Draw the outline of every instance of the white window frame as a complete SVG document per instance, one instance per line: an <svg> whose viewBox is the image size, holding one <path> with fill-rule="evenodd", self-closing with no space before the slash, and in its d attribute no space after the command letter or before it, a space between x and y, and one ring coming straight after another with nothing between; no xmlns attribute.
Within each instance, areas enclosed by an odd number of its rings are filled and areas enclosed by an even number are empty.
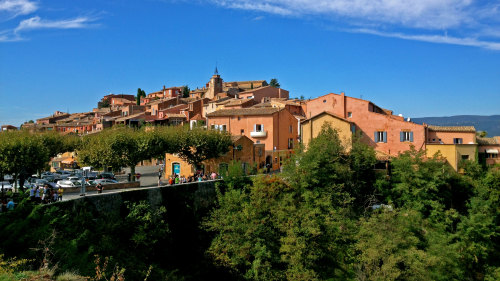
<svg viewBox="0 0 500 281"><path fill-rule="evenodd" d="M254 132L264 132L264 125L262 124L255 124L254 127ZM259 128L260 126L260 130Z"/></svg>

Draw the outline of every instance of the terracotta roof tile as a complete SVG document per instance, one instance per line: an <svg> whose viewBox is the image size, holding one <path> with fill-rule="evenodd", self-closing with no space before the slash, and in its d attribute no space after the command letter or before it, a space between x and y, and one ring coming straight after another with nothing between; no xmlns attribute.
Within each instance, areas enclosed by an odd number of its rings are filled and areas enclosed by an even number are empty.
<svg viewBox="0 0 500 281"><path fill-rule="evenodd" d="M280 109L276 108L243 108L239 109L224 109L215 111L211 113L207 114L207 117L228 116L232 116L236 115L247 116L270 115L280 111Z"/></svg>
<svg viewBox="0 0 500 281"><path fill-rule="evenodd" d="M428 125L429 130L435 131L448 132L476 132L476 130L474 126L440 126Z"/></svg>
<svg viewBox="0 0 500 281"><path fill-rule="evenodd" d="M496 138L482 138L478 137L477 139L477 143L480 145L498 145L499 143Z"/></svg>

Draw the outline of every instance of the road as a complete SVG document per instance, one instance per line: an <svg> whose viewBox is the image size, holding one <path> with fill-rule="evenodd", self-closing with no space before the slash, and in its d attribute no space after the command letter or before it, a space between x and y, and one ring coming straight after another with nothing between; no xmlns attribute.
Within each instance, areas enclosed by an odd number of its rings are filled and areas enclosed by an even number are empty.
<svg viewBox="0 0 500 281"><path fill-rule="evenodd" d="M136 167L136 173L140 173L141 175L140 179L139 179L141 183L141 187L153 186L157 186L158 182L158 172L160 168L159 164L154 166L140 166ZM130 168L124 168L125 174L116 176L117 180L121 182L126 182L128 179L128 173L130 173Z"/></svg>
<svg viewBox="0 0 500 281"><path fill-rule="evenodd" d="M149 187L158 186L158 171L160 168L160 165L155 166L140 166L136 167L136 173L142 174L139 180L141 183L141 188L114 189L116 190L106 190L105 185L103 193L109 193L124 192L122 191L141 189L145 187ZM128 173L130 173L130 168L124 168L125 174L121 175L116 175L116 179L120 182L126 182L128 179ZM70 200L75 199L80 197L80 192L74 193L65 193L63 196L63 200ZM97 191L89 191L91 192L86 192L86 196L90 196L97 195Z"/></svg>

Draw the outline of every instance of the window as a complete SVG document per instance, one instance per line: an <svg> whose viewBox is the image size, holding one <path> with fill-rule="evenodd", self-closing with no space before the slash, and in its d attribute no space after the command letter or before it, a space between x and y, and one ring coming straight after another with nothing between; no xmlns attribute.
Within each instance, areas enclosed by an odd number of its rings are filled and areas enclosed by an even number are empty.
<svg viewBox="0 0 500 281"><path fill-rule="evenodd" d="M463 139L461 138L454 138L454 144L462 144L463 143Z"/></svg>
<svg viewBox="0 0 500 281"><path fill-rule="evenodd" d="M212 124L211 127L212 131L213 130L217 128L215 126L217 125Z"/></svg>
<svg viewBox="0 0 500 281"><path fill-rule="evenodd" d="M260 140L258 140L257 139L256 144L260 144Z"/></svg>
<svg viewBox="0 0 500 281"><path fill-rule="evenodd" d="M407 131L402 131L404 132L400 132L400 141L403 142L413 142L413 132Z"/></svg>
<svg viewBox="0 0 500 281"><path fill-rule="evenodd" d="M352 112L348 112L347 115L348 118L351 118L352 116Z"/></svg>
<svg viewBox="0 0 500 281"><path fill-rule="evenodd" d="M498 158L498 153L486 153L486 158Z"/></svg>
<svg viewBox="0 0 500 281"><path fill-rule="evenodd" d="M293 133L293 127L291 124L289 127L289 133Z"/></svg>
<svg viewBox="0 0 500 281"><path fill-rule="evenodd" d="M262 132L264 131L263 127L264 128L263 124L255 124L254 127L254 131L257 132Z"/></svg>
<svg viewBox="0 0 500 281"><path fill-rule="evenodd" d="M326 100L323 100L323 103L326 103Z"/></svg>
<svg viewBox="0 0 500 281"><path fill-rule="evenodd" d="M220 125L219 128L220 131L226 131L226 125Z"/></svg>
<svg viewBox="0 0 500 281"><path fill-rule="evenodd" d="M240 118L242 117L238 116L238 121L242 119Z"/></svg>
<svg viewBox="0 0 500 281"><path fill-rule="evenodd" d="M355 125L351 125L351 131L354 135L356 132L356 126Z"/></svg>
<svg viewBox="0 0 500 281"><path fill-rule="evenodd" d="M376 131L374 134L374 141L377 143L387 143L387 132L383 131Z"/></svg>
<svg viewBox="0 0 500 281"><path fill-rule="evenodd" d="M462 160L468 160L469 159L469 155L463 155L461 156Z"/></svg>
<svg viewBox="0 0 500 281"><path fill-rule="evenodd" d="M244 135L244 129L241 129L241 135Z"/></svg>
<svg viewBox="0 0 500 281"><path fill-rule="evenodd" d="M293 145L294 143L293 138L289 138L288 141L288 149L293 149Z"/></svg>

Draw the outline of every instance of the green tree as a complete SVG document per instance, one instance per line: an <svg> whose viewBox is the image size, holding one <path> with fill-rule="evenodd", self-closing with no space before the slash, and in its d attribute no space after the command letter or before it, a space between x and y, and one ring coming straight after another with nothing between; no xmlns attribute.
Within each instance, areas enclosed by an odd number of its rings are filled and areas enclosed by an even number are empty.
<svg viewBox="0 0 500 281"><path fill-rule="evenodd" d="M336 132L327 125L313 141L307 149L299 148L285 167L282 177L257 177L252 185L238 186L230 186L224 194L219 193L218 206L204 224L207 229L217 233L208 251L218 263L241 273L248 280L326 280L330 278L346 279L350 276L349 266L343 261L349 260L353 225L350 215L352 200L344 188L351 175L348 156L341 144Z"/></svg>
<svg viewBox="0 0 500 281"><path fill-rule="evenodd" d="M270 81L269 85L276 88L280 88L280 85L277 79L276 78L272 78Z"/></svg>
<svg viewBox="0 0 500 281"><path fill-rule="evenodd" d="M141 88L138 88L136 96L136 101L137 105L141 105L140 104L141 97L146 97L146 95L145 91L140 89Z"/></svg>
<svg viewBox="0 0 500 281"><path fill-rule="evenodd" d="M183 85L182 92L182 97L184 98L188 98L190 93L190 90L188 86L186 84L184 87Z"/></svg>
<svg viewBox="0 0 500 281"><path fill-rule="evenodd" d="M3 174L9 173L13 174L16 187L17 185L17 181L20 175L30 174L34 173L38 170L43 169L50 158L50 153L48 148L44 144L42 140L38 135L24 131L15 131L11 132L4 132L0 134L0 168Z"/></svg>
<svg viewBox="0 0 500 281"><path fill-rule="evenodd" d="M111 167L114 169L118 169L122 167L130 167L132 176L135 177L135 167L140 161L150 159L154 157L158 157L165 148L163 141L159 135L155 131L148 132L141 130L137 130L125 127L121 127L103 131L102 133L86 136L84 137L78 153L80 161L84 164L99 168L106 168Z"/></svg>
<svg viewBox="0 0 500 281"><path fill-rule="evenodd" d="M153 209L146 201L141 201L137 203L128 203L127 206L129 212L125 219L127 224L133 227L131 231L132 234L130 239L134 244L135 248L144 247L150 247L155 245L160 240L169 234L169 228L166 219L166 208L162 206Z"/></svg>
<svg viewBox="0 0 500 281"><path fill-rule="evenodd" d="M410 151L406 151L392 161L392 198L397 207L404 207L418 211L427 217L433 215L439 217L442 211L447 207L451 206L453 198L450 183L454 173L450 167L441 158L438 153L431 158L425 158L425 150L417 151L412 147Z"/></svg>
<svg viewBox="0 0 500 281"><path fill-rule="evenodd" d="M100 103L98 104L98 108L106 108L110 107L110 104L109 99L106 99L104 100Z"/></svg>
<svg viewBox="0 0 500 281"><path fill-rule="evenodd" d="M203 161L213 158L216 158L229 151L229 148L232 143L230 135L226 133L213 130L207 130L196 128L195 129L182 131L179 136L179 146L177 152L181 158L198 169Z"/></svg>
<svg viewBox="0 0 500 281"><path fill-rule="evenodd" d="M463 272L457 269L458 254L455 248L449 243L451 236L447 236L443 228L437 227L424 218L417 210L395 210L387 207L383 207L368 218L362 218L356 238L357 242L355 248L358 253L356 265L356 275L358 280L456 280L461 278Z"/></svg>
<svg viewBox="0 0 500 281"><path fill-rule="evenodd" d="M492 169L481 179L475 181L475 195L470 199L467 215L463 217L457 227L456 240L457 238L457 251L461 256L461 265L470 279L479 279L478 277L487 274L490 278L499 272L500 242L500 171L497 169Z"/></svg>

